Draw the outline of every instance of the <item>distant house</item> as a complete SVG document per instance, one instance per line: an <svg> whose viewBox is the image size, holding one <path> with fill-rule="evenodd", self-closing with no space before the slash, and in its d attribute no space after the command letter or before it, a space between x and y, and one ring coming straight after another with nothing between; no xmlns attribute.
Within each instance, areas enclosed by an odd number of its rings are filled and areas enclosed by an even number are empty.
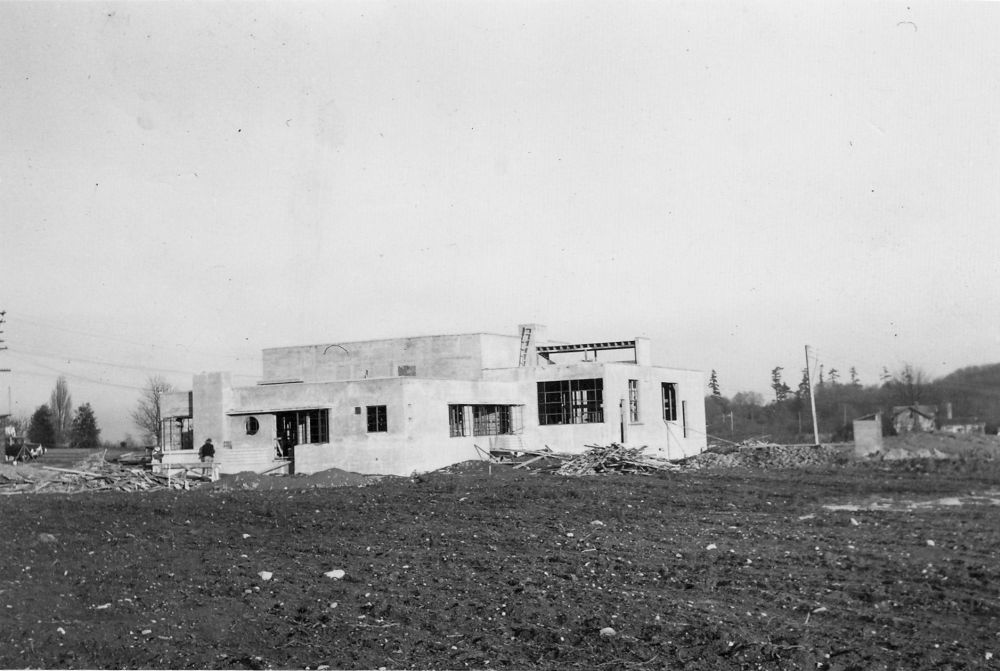
<svg viewBox="0 0 1000 671"><path fill-rule="evenodd" d="M897 434L934 431L936 427L937 406L925 405L910 405L908 406L895 406L892 411L892 424Z"/></svg>
<svg viewBox="0 0 1000 671"><path fill-rule="evenodd" d="M945 419L940 421L939 426L940 431L948 433L959 434L985 434L986 423L973 418L965 418Z"/></svg>

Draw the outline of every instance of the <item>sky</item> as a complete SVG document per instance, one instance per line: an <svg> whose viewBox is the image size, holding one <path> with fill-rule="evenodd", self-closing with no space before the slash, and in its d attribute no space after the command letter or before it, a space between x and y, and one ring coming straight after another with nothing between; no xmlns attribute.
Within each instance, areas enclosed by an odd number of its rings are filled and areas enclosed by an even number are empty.
<svg viewBox="0 0 1000 671"><path fill-rule="evenodd" d="M811 366L856 371L863 385L910 362L935 378L960 367L1000 362L1000 313L995 296L1000 244L1000 48L1000 3L742 2L422 2L72 2L0 2L0 310L4 310L0 411L26 416L47 400L58 376L65 374L75 407L89 401L107 440L140 435L128 416L150 375L188 390L192 373L229 369L240 384L254 384L262 348L445 333L516 333L519 323L544 323L552 339L573 342L650 337L656 364L717 373L724 394L768 390L775 365L794 389L811 346Z"/></svg>

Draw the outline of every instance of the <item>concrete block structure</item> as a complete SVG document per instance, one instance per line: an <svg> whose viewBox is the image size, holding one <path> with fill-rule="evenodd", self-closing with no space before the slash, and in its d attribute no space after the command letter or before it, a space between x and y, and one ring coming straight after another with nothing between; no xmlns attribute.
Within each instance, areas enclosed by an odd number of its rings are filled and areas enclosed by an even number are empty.
<svg viewBox="0 0 1000 671"><path fill-rule="evenodd" d="M702 373L695 371L652 365L649 339L580 343L556 343L544 341L545 327L526 323L515 336L483 333L430 336L264 349L262 378L256 385L234 387L228 373L205 373L194 377L192 391L170 393L163 402L163 464L189 462L198 446L211 437L216 447L215 459L221 473L281 471L308 473L334 468L361 473L406 475L483 457L495 449L583 452L587 445L617 443L648 446L648 454L677 459L703 451L706 445Z"/></svg>

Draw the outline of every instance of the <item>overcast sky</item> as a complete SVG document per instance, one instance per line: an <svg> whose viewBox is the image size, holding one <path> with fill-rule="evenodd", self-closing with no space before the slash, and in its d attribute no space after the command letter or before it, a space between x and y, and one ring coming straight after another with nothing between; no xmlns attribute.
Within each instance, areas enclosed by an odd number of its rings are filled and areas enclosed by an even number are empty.
<svg viewBox="0 0 1000 671"><path fill-rule="evenodd" d="M908 361L936 377L962 366L1000 361L996 270L1000 261L1000 3L420 2L393 3L0 3L0 308L7 311L0 365L15 413L29 413L46 400L58 374L66 374L75 407L89 400L107 439L139 434L126 417L147 375L160 374L184 389L195 371L232 370L253 384L263 347L442 333L486 331L515 334L519 322L546 323L551 338L567 341L651 337L658 364L718 372L723 392L768 391L771 368L783 365L789 386L798 384L808 343L826 369L856 367L864 384Z"/></svg>

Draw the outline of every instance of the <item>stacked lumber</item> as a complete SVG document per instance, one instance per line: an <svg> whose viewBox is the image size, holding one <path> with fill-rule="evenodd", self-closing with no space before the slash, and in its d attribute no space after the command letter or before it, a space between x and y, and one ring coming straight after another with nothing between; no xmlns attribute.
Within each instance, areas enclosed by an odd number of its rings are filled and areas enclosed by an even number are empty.
<svg viewBox="0 0 1000 671"><path fill-rule="evenodd" d="M0 495L43 492L50 493L77 493L103 491L135 492L173 489L186 490L208 479L186 473L170 477L135 468L128 468L107 462L87 464L87 470L68 469L44 466L21 472L6 471L0 474Z"/></svg>
<svg viewBox="0 0 1000 671"><path fill-rule="evenodd" d="M588 475L612 472L619 473L645 474L657 471L676 470L674 466L666 461L655 459L643 454L646 446L631 448L615 443L605 446L587 445L587 451L564 462L556 472L561 475L572 476Z"/></svg>

